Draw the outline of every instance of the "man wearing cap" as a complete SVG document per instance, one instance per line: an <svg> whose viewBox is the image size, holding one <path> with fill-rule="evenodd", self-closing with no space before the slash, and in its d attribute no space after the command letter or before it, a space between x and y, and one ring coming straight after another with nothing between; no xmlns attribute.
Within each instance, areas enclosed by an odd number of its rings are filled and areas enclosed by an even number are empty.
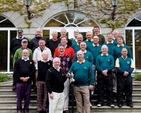
<svg viewBox="0 0 141 113"><path fill-rule="evenodd" d="M10 44L10 50L13 54L14 55L17 49L19 49L21 47L21 41L22 41L22 39L27 39L27 38L23 37L23 30L22 29L17 30L17 36L11 40L11 44ZM12 90L15 90L16 88L13 82ZM28 40L27 40L28 41ZM13 59L14 60L14 59ZM14 61L15 62L15 61ZM13 64L14 64L14 63ZM14 76L14 75L13 75ZM14 82L14 81L13 81Z"/></svg>
<svg viewBox="0 0 141 113"><path fill-rule="evenodd" d="M30 49L26 46L28 46L28 40L26 39L22 39L21 43L21 47L18 49L16 51L13 58L13 67L17 59L22 57L22 50L24 49L28 49L29 53L29 58L33 59L32 58L32 53L31 49Z"/></svg>
<svg viewBox="0 0 141 113"><path fill-rule="evenodd" d="M10 49L10 51L14 54L15 53L17 49L21 47L21 40L24 39L28 39L23 36L23 31L24 30L20 29L18 30L17 31L17 36L11 40Z"/></svg>

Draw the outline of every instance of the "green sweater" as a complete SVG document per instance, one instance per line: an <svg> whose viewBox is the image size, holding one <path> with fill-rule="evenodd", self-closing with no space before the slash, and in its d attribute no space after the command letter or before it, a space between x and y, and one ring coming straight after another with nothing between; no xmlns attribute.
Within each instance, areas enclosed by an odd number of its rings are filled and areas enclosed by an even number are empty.
<svg viewBox="0 0 141 113"><path fill-rule="evenodd" d="M86 52L84 52L84 58L85 60L91 62L89 63L93 64L93 57L92 53L86 50ZM77 61L77 54L75 54L74 57L74 61Z"/></svg>
<svg viewBox="0 0 141 113"><path fill-rule="evenodd" d="M83 86L94 85L94 72L93 72L91 64L87 61L83 60L85 61L82 63L77 62L79 61L74 62L70 68L69 72L71 72L69 73L73 72L75 81L74 84L74 86Z"/></svg>
<svg viewBox="0 0 141 113"><path fill-rule="evenodd" d="M123 46L118 46L118 45L114 47L113 47L112 51L112 55L113 55L115 61L118 57L121 57L121 52L122 48L126 48L128 52L128 55L127 56L131 58L132 58L132 54L130 49L127 45L123 44Z"/></svg>
<svg viewBox="0 0 141 113"><path fill-rule="evenodd" d="M101 54L101 45L95 46L92 44L93 45L89 46L88 51L90 51L92 53L93 57L93 62L94 60L93 64L95 64L95 60L97 56Z"/></svg>
<svg viewBox="0 0 141 113"><path fill-rule="evenodd" d="M94 42L86 39L84 42L86 43L87 47L88 49L90 45L91 46L93 43Z"/></svg>
<svg viewBox="0 0 141 113"><path fill-rule="evenodd" d="M73 44L72 47L74 49L75 53L80 50L80 44L79 46L77 42L76 44Z"/></svg>
<svg viewBox="0 0 141 113"><path fill-rule="evenodd" d="M108 54L103 56L103 54L99 55L98 55L96 59L96 67L98 72L102 72L104 70L112 71L112 70L114 67L114 60L113 56Z"/></svg>
<svg viewBox="0 0 141 113"><path fill-rule="evenodd" d="M72 44L73 45L77 43L75 39L73 38L69 39L71 40Z"/></svg>
<svg viewBox="0 0 141 113"><path fill-rule="evenodd" d="M131 74L134 69L134 66L132 58L127 57L125 60L123 57L119 57L118 59L117 57L115 68L116 66L117 72L117 76L120 78L131 78ZM125 77L124 75L123 77L124 72L125 71L129 72L129 75Z"/></svg>
<svg viewBox="0 0 141 113"><path fill-rule="evenodd" d="M20 48L18 49L17 49L14 55L13 60L13 67L17 59L21 58L22 56L22 50L24 49ZM29 58L32 59L32 50L28 48L29 54Z"/></svg>
<svg viewBox="0 0 141 113"><path fill-rule="evenodd" d="M105 42L105 46L106 44L108 48L108 54L112 55L112 50L116 45L117 44L113 41L112 43Z"/></svg>

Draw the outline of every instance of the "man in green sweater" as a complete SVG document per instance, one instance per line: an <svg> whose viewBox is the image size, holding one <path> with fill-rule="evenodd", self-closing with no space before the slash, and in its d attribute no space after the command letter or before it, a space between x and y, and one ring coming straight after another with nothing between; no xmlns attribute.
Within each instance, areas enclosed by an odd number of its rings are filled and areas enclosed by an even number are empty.
<svg viewBox="0 0 141 113"><path fill-rule="evenodd" d="M97 56L96 61L97 76L97 80L98 94L97 107L101 107L103 105L104 101L104 91L106 85L107 95L107 102L108 106L113 107L114 107L113 100L113 79L112 70L114 67L114 60L113 56L109 55L108 52L108 47L105 45L103 45L101 49L102 53L101 54Z"/></svg>
<svg viewBox="0 0 141 113"><path fill-rule="evenodd" d="M118 106L121 107L123 106L123 93L125 94L126 98L126 102L127 106L133 107L132 98L132 80L131 73L133 72L134 68L134 64L132 58L128 57L128 50L126 48L122 48L121 52L122 56L118 58L117 57L115 68L116 66L117 72L117 95L118 99L117 97Z"/></svg>
<svg viewBox="0 0 141 113"><path fill-rule="evenodd" d="M91 64L87 61L84 58L84 53L82 51L78 51L77 54L77 58L78 60L72 64L71 69L70 67L69 73L73 73L74 75L74 77L73 78L75 79L74 84L74 95L76 100L77 112L80 113L90 113L90 107L89 94L89 90L92 90L93 89L94 81L94 75ZM71 79L70 78L71 83L73 79Z"/></svg>

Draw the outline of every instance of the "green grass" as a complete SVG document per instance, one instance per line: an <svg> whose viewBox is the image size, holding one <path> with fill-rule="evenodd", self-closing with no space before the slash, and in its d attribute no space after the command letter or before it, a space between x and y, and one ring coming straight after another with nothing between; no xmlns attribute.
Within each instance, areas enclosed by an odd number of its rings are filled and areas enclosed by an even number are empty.
<svg viewBox="0 0 141 113"><path fill-rule="evenodd" d="M141 72L134 72L134 79L140 81L141 81Z"/></svg>
<svg viewBox="0 0 141 113"><path fill-rule="evenodd" d="M0 73L0 82L4 82L10 79L11 77L11 75L10 74Z"/></svg>

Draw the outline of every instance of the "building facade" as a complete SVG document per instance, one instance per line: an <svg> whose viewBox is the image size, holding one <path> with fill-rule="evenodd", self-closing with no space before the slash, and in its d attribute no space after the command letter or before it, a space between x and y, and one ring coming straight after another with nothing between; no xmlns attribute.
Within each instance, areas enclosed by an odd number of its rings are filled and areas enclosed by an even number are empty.
<svg viewBox="0 0 141 113"><path fill-rule="evenodd" d="M68 37L73 39L73 33L74 29L78 29L83 35L85 38L85 34L87 31L91 31L93 30L93 26L98 26L100 27L100 31L105 37L107 33L112 32L113 29L116 28L124 38L125 42L129 46L131 50L133 55L132 55L135 62L135 71L141 71L141 61L140 57L141 47L141 11L138 9L136 12L129 14L125 12L124 16L122 13L122 19L125 15L126 18L123 20L118 19L121 15L117 13L115 16L115 20L113 22L110 17L111 15L112 10L112 6L107 2L104 1L106 0L100 0L100 2L96 0L93 1L91 0L89 2L86 0L64 0L56 2L52 1L44 2L48 0L34 0L31 6L30 7L29 11L33 12L31 19L29 20L28 20L24 17L27 16L25 8L22 1L23 8L20 10L24 10L22 15L17 11L5 11L0 13L0 68L0 72L12 72L13 68L12 61L13 56L10 52L10 45L11 39L15 37L16 36L16 32L18 28L22 28L24 32L24 36L28 38L34 38L36 29L40 27L43 31L43 36L46 38L51 38L51 33L54 31L60 32L61 28L66 28ZM39 5L37 5L40 10L41 5L45 5L47 6L41 11L42 15L39 15L39 10L36 11L37 7L34 8L36 2L41 3L43 4ZM117 12L120 12L120 5L117 9Z"/></svg>

